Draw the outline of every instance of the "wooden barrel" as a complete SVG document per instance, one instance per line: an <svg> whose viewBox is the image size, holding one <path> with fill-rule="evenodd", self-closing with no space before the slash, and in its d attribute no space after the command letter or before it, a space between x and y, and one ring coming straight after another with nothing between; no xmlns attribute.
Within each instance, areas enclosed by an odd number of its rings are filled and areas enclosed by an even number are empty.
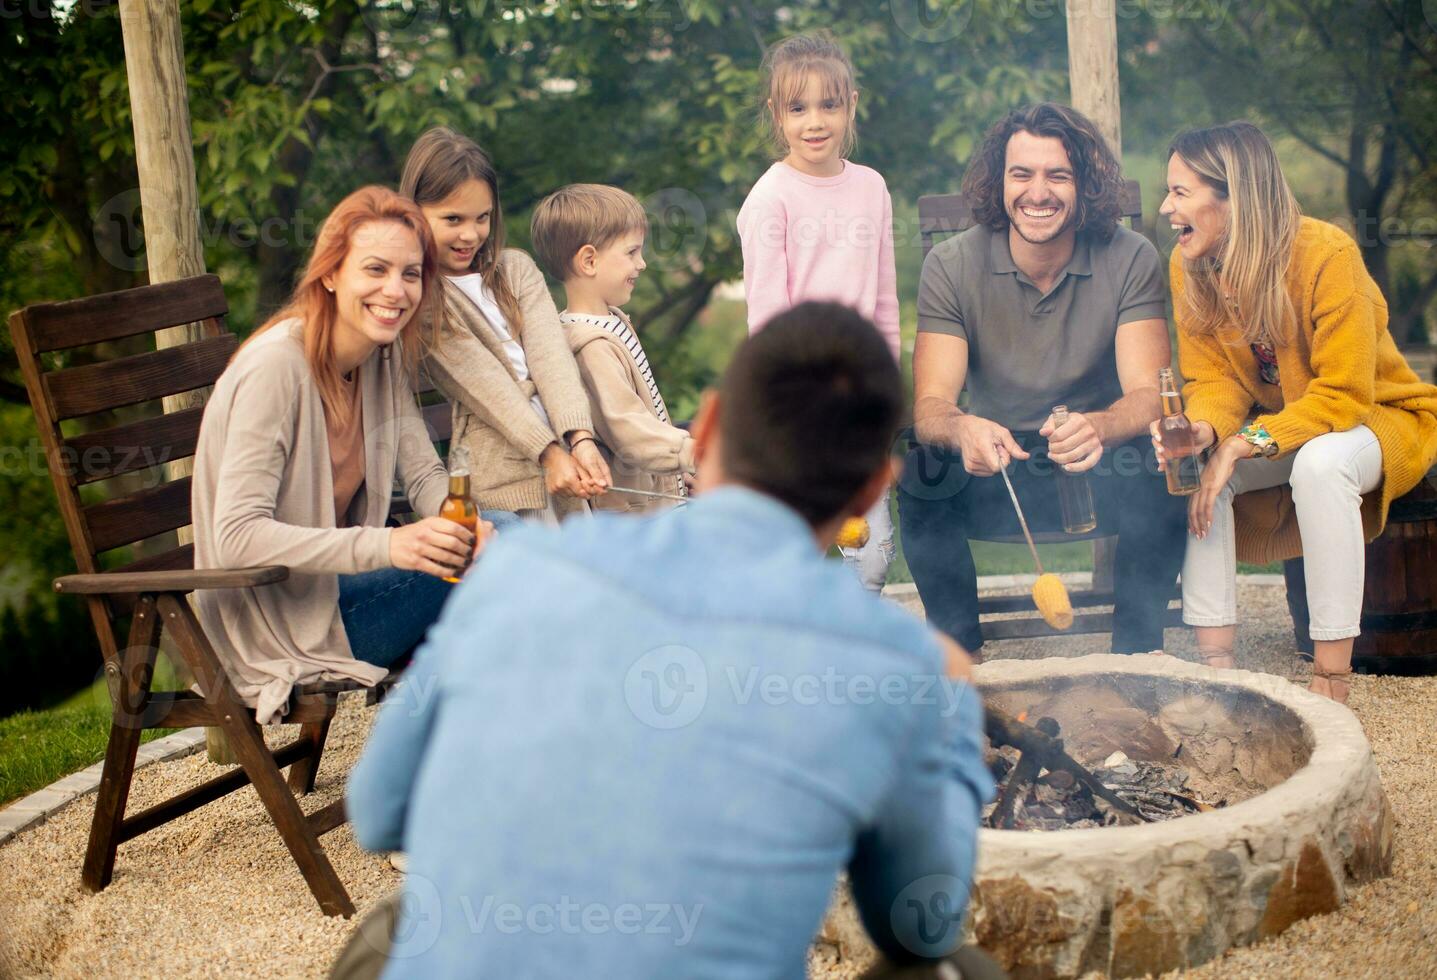
<svg viewBox="0 0 1437 980"><path fill-rule="evenodd" d="M1412 491L1392 503L1385 532L1366 547L1366 577L1360 635L1354 643L1353 669L1362 674L1437 675L1437 469L1432 470ZM1302 558L1284 563L1288 603L1293 619L1298 649L1311 653L1313 646L1308 634L1308 614Z"/></svg>

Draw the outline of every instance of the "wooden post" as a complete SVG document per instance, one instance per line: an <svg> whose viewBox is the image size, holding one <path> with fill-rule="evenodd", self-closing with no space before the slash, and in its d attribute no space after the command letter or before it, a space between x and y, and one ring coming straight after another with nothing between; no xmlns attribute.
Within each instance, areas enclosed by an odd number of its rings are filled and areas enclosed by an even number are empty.
<svg viewBox="0 0 1437 980"><path fill-rule="evenodd" d="M1071 100L1073 107L1093 120L1105 137L1120 161L1122 156L1115 0L1067 0L1066 6Z"/></svg>
<svg viewBox="0 0 1437 980"><path fill-rule="evenodd" d="M1073 107L1093 120L1120 162L1122 157L1115 0L1066 0L1071 103ZM1104 537L1093 542L1093 571L1092 590L1097 591L1112 591L1116 540Z"/></svg>
<svg viewBox="0 0 1437 980"><path fill-rule="evenodd" d="M178 0L120 0L119 6L133 124L149 280L151 285L202 274L206 271L199 228L198 200ZM198 323L165 329L157 334L157 348L171 347L202 339ZM220 729L206 730L210 761L229 764L235 761ZM168 413L202 405L207 392L195 391L164 398L164 410ZM165 465L168 479L175 480L191 474L192 458ZM181 528L177 537L181 544L192 539L191 529Z"/></svg>

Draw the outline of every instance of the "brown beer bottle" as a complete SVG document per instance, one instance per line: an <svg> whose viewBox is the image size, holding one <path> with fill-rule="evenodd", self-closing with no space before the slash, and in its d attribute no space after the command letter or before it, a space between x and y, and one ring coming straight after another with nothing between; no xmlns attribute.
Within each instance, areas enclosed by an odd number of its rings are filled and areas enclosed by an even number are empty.
<svg viewBox="0 0 1437 980"><path fill-rule="evenodd" d="M1185 415L1183 401L1171 368L1164 368L1159 370L1159 384L1163 416L1159 428L1162 443L1167 460L1165 468L1168 490L1171 495L1189 495L1197 491L1200 485L1200 464L1196 446L1196 433L1190 421Z"/></svg>
<svg viewBox="0 0 1437 980"><path fill-rule="evenodd" d="M470 473L466 465L458 464L449 472L448 483L448 494L440 507L439 516L459 524L477 534L479 512L470 494ZM446 576L444 580L451 583L459 583L460 578ZM460 571L461 576L470 563L467 559L464 566Z"/></svg>

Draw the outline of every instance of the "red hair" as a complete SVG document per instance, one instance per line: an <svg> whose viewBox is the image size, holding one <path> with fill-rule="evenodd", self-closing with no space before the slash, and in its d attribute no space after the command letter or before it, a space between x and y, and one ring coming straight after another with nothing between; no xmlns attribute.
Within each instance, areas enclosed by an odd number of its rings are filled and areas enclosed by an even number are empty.
<svg viewBox="0 0 1437 980"><path fill-rule="evenodd" d="M347 416L347 401L343 398L341 376L335 362L332 346L338 316L335 295L324 286L323 278L336 274L348 256L354 235L361 226L374 222L397 222L414 232L422 253L422 300L402 332L410 336L410 343L399 342L402 363L412 382L417 378L417 365L432 343L430 310L439 295L430 229L417 204L385 187L373 185L358 189L342 200L322 223L309 262L288 302L252 334L251 339L281 322L297 318L303 322L304 355L318 387L327 412L337 420Z"/></svg>

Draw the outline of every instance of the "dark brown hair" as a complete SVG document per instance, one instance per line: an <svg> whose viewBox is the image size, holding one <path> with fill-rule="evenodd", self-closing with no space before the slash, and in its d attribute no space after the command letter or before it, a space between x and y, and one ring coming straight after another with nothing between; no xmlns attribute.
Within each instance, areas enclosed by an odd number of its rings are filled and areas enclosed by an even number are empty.
<svg viewBox="0 0 1437 980"><path fill-rule="evenodd" d="M1121 216L1122 177L1117 159L1092 120L1068 106L1050 102L1032 105L1009 112L985 134L983 142L970 162L962 182L962 192L971 204L975 221L994 231L1004 231L1009 224L1004 198L1004 177L1007 145L1014 134L1020 131L1061 140L1073 167L1077 191L1075 228L1078 234L1088 234L1103 242L1111 239Z"/></svg>
<svg viewBox="0 0 1437 980"><path fill-rule="evenodd" d="M400 192L421 206L436 204L448 197L469 180L479 180L488 185L493 203L489 234L470 266L471 271L479 273L508 323L509 329L517 336L522 333L522 312L513 291L499 271L499 259L505 246L505 229L499 194L497 173L488 155L472 140L446 127L434 127L422 134L413 145L406 160L401 177Z"/></svg>
<svg viewBox="0 0 1437 980"><path fill-rule="evenodd" d="M816 527L838 515L890 456L902 412L902 382L896 362L874 325L849 307L832 303L804 302L776 316L739 347L725 373L720 388L719 418L723 470L730 478L779 499Z"/></svg>

